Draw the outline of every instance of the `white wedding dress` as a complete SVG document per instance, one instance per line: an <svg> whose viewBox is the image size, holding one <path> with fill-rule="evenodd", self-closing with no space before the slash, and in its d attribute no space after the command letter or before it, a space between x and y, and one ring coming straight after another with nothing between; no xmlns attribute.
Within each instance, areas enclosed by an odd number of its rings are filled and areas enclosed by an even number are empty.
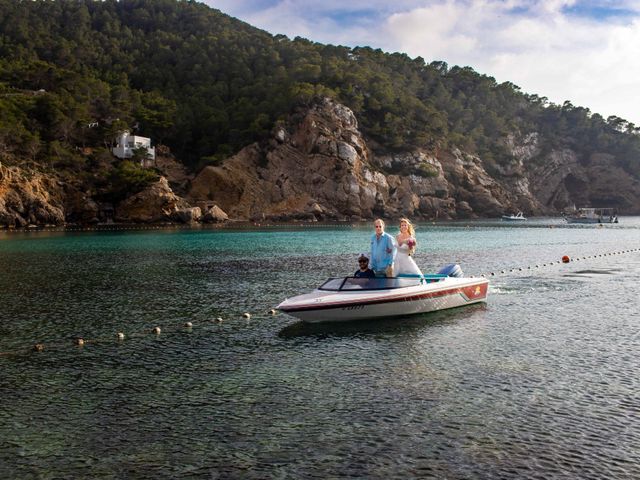
<svg viewBox="0 0 640 480"><path fill-rule="evenodd" d="M413 259L409 254L409 249L408 244L404 243L398 246L396 256L394 262L394 276L409 275L422 275L422 273Z"/></svg>

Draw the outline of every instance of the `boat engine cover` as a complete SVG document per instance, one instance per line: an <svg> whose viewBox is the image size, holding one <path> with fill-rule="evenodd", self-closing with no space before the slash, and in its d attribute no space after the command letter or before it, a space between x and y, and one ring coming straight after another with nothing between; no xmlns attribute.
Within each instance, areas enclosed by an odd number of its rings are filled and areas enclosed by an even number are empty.
<svg viewBox="0 0 640 480"><path fill-rule="evenodd" d="M448 264L441 268L437 273L440 274L446 275L450 277L453 277L460 278L464 276L463 272L461 268L458 264Z"/></svg>

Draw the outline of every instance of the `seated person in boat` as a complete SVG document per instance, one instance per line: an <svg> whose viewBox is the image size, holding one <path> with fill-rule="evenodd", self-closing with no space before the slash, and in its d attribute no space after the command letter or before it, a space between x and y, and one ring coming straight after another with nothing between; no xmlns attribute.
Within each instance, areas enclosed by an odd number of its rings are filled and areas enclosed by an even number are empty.
<svg viewBox="0 0 640 480"><path fill-rule="evenodd" d="M375 273L369 267L369 259L366 254L362 253L358 258L359 269L354 273L353 277L367 278L371 278L375 277Z"/></svg>

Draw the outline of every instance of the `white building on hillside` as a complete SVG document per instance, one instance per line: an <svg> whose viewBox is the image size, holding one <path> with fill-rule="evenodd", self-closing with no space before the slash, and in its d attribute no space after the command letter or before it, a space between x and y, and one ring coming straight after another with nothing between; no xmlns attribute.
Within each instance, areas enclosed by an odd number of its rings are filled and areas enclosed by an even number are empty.
<svg viewBox="0 0 640 480"><path fill-rule="evenodd" d="M155 162L155 148L151 146L151 139L146 137L131 135L128 131L124 131L118 138L117 146L112 149L112 151L115 156L123 159L132 157L135 149L140 148L145 148L147 151L147 158L141 161L141 166L146 167L152 166Z"/></svg>

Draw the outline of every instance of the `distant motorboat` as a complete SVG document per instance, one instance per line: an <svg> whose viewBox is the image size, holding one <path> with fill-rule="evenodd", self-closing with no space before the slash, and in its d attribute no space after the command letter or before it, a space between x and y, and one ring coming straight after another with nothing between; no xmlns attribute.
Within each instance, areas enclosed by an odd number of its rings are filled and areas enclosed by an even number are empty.
<svg viewBox="0 0 640 480"><path fill-rule="evenodd" d="M409 276L364 278L354 277L330 278L319 287L312 292L286 299L276 308L290 315L310 323L347 321L409 315L429 312L487 301L488 279L462 277L462 271L458 265L450 265L441 270L449 273Z"/></svg>
<svg viewBox="0 0 640 480"><path fill-rule="evenodd" d="M527 220L525 216L524 218L523 212L519 211L516 215L503 215L502 218L503 221L523 221Z"/></svg>
<svg viewBox="0 0 640 480"><path fill-rule="evenodd" d="M567 223L590 224L618 223L618 217L615 209L611 208L596 208L587 207L583 208L579 208L571 214L565 217Z"/></svg>

